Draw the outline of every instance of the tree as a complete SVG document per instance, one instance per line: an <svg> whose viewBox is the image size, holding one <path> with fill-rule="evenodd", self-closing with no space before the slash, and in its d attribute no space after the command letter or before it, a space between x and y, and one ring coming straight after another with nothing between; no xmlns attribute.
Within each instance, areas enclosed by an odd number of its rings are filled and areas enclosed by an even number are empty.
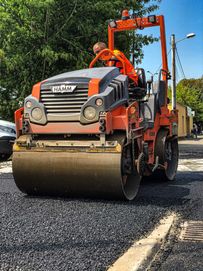
<svg viewBox="0 0 203 271"><path fill-rule="evenodd" d="M195 121L203 123L203 78L199 78L201 79L184 79L179 82L177 86L177 101L183 105L191 107L195 112Z"/></svg>
<svg viewBox="0 0 203 271"><path fill-rule="evenodd" d="M31 88L35 83L53 75L72 70L88 67L88 64L92 58L92 45L99 40L107 41L107 23L110 18L120 18L122 9L126 8L130 10L135 10L138 16L143 16L157 9L160 0L142 0L138 1L132 0L89 0L85 1L81 0L1 0L0 7L0 15L1 19L0 24L0 70L1 74L0 79L0 116L9 119L13 119L13 113L15 109L22 105L24 98L31 92ZM128 54L132 45L134 36L133 32L118 34L117 43L119 48ZM151 36L141 36L136 33L135 38L135 45L138 61L143 57L142 46L154 42L156 39Z"/></svg>

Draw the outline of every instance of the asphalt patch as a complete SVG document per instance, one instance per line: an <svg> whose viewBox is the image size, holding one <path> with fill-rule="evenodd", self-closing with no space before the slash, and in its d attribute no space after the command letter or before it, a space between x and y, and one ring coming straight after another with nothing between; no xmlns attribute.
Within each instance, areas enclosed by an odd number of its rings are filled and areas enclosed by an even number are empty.
<svg viewBox="0 0 203 271"><path fill-rule="evenodd" d="M169 209L161 204L151 204L149 200L141 198L133 202L95 201L74 199L31 198L19 193L1 193L0 198L0 238L1 242L0 247L0 266L1 270L20 270L24 271L35 270L75 270L106 270L132 243L135 240L146 235Z"/></svg>

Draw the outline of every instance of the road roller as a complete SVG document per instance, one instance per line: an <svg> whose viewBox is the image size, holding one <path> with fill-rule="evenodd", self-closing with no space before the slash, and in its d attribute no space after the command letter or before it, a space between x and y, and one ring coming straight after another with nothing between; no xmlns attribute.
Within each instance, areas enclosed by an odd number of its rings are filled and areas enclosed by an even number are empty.
<svg viewBox="0 0 203 271"><path fill-rule="evenodd" d="M45 196L86 197L116 200L132 200L136 197L142 177L147 176L154 178L158 175L162 181L174 180L176 174L178 161L177 121L179 113L175 110L169 110L168 106L167 87L170 74L168 69L165 32L164 17L153 15L143 18L131 15L125 9L120 20L110 20L108 26L108 47L99 52L90 64L90 68L63 73L47 79L34 85L31 93L24 101L24 106L15 112L15 118L17 138L13 147L13 173L16 185L23 192L29 195ZM124 54L115 48L115 36L117 32L132 30L142 30L149 27L159 27L162 63L157 82L146 81L145 71L141 68L135 68Z"/></svg>

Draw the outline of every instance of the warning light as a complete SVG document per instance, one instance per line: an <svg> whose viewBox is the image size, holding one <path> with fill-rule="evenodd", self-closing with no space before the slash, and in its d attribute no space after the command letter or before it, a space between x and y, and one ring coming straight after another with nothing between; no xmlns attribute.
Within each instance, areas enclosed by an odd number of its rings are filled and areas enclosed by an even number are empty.
<svg viewBox="0 0 203 271"><path fill-rule="evenodd" d="M109 22L109 26L112 28L116 28L117 26L117 24L115 20L110 20Z"/></svg>
<svg viewBox="0 0 203 271"><path fill-rule="evenodd" d="M156 16L155 15L151 15L149 16L148 17L148 22L151 23L156 23Z"/></svg>

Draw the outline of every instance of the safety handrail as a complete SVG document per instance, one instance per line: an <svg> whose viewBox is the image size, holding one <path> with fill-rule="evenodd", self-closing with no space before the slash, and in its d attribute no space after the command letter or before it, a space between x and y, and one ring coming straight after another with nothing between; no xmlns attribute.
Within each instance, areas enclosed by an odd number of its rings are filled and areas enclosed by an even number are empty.
<svg viewBox="0 0 203 271"><path fill-rule="evenodd" d="M124 75L126 75L126 71L125 62L121 57L115 54L112 50L108 49L103 49L92 61L89 66L89 68L93 68L96 62L100 59L102 55L106 53L110 53L112 55L109 57L109 61L112 56L113 56L117 58L122 64L124 72L123 71Z"/></svg>

